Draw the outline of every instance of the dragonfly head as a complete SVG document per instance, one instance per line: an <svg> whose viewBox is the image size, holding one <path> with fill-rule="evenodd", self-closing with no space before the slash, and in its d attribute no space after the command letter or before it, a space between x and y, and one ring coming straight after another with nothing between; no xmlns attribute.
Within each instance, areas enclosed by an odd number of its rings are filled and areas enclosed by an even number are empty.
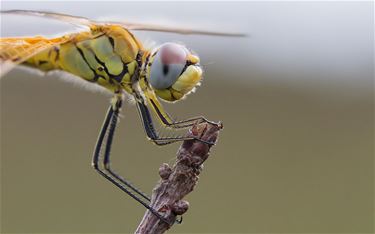
<svg viewBox="0 0 375 234"><path fill-rule="evenodd" d="M202 70L199 64L199 58L188 50L185 46L174 43L165 43L156 49L150 56L147 66L147 74L148 80L153 89L154 89L157 96L164 100L173 102L181 99L194 90L194 89L200 82L202 75Z"/></svg>

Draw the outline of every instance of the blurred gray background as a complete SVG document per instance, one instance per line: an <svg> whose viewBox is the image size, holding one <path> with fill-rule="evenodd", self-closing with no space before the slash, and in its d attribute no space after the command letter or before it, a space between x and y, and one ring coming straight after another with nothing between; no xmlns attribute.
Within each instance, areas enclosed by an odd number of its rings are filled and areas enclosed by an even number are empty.
<svg viewBox="0 0 375 234"><path fill-rule="evenodd" d="M205 167L196 190L186 198L192 204L181 225L175 225L169 233L372 233L374 229L374 55L373 2L171 2L25 2L1 1L1 9L22 9L49 10L97 19L114 19L187 26L203 29L244 32L250 35L246 38L228 38L201 36L190 36L151 32L135 32L143 41L161 43L168 41L182 42L199 54L205 70L203 85L183 102L165 106L172 115L181 118L204 114L209 119L223 121L225 128ZM90 166L91 155L110 97L61 81L58 75L42 76L17 68L1 80L1 233L113 233L134 231L145 210L129 197L99 176ZM113 158L114 168L149 193L158 179L157 170L162 162L173 162L178 144L159 148L147 141L134 106L126 105L114 143ZM1 36L62 35L76 29L69 25L46 19L16 16L1 16Z"/></svg>

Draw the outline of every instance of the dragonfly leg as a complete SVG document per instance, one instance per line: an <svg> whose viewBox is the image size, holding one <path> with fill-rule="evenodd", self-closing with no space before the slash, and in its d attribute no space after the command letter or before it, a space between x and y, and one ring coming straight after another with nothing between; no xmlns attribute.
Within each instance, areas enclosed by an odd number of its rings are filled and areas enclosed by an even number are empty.
<svg viewBox="0 0 375 234"><path fill-rule="evenodd" d="M152 91L147 90L145 93L145 96L148 102L156 114L158 118L166 127L175 128L185 128L190 127L195 124L198 124L206 122L211 124L218 125L218 123L213 122L206 119L205 117L201 116L190 118L185 120L177 121L172 120L172 119L169 114L165 111L163 107L155 95Z"/></svg>
<svg viewBox="0 0 375 234"><path fill-rule="evenodd" d="M94 153L92 164L95 170L101 175L130 196L149 210L160 219L165 222L171 225L171 223L166 219L157 211L149 205L150 198L135 187L131 183L124 179L115 172L111 170L110 165L110 152L115 130L117 123L118 117L122 103L121 99L117 98L114 104L110 106L109 110L107 112L103 125L98 138ZM103 160L104 170L100 168L99 164L101 152L104 145L104 155Z"/></svg>
<svg viewBox="0 0 375 234"><path fill-rule="evenodd" d="M213 145L216 143L207 141L194 137L187 137L183 136L175 137L160 137L154 127L149 109L148 109L143 100L141 97L137 97L137 105L139 113L141 117L144 128L147 135L149 139L158 145L164 145L172 143L179 141L188 140L196 140L200 141L209 145ZM194 123L190 124L193 125Z"/></svg>

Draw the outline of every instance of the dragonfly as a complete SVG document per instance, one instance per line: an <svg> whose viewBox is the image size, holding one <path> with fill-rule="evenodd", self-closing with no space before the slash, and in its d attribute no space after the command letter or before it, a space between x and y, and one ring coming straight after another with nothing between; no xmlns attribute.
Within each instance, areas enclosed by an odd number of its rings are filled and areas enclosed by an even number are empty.
<svg viewBox="0 0 375 234"><path fill-rule="evenodd" d="M112 93L112 98L99 134L94 150L92 161L93 168L102 176L130 196L163 221L169 223L163 214L152 208L150 204L151 198L111 168L111 149L115 131L123 104L125 94L131 95L134 99L145 132L148 139L157 145L164 145L185 140L196 140L209 145L215 144L195 137L178 136L172 137L162 137L154 127L152 116L155 116L162 126L171 129L178 129L187 128L195 124L206 122L216 124L202 116L176 121L166 112L160 100L173 103L183 99L195 90L202 80L202 69L199 57L185 46L177 43L165 43L152 49L146 49L141 42L132 32L133 30L154 31L173 33L240 37L244 34L206 31L137 23L121 22L101 22L82 17L59 13L42 11L20 10L7 10L0 13L43 17L63 21L80 27L85 26L86 30L54 38L48 38L40 36L0 38L0 76L4 75L17 66L24 65L44 72L48 72L57 70L69 73L77 78L102 87Z"/></svg>

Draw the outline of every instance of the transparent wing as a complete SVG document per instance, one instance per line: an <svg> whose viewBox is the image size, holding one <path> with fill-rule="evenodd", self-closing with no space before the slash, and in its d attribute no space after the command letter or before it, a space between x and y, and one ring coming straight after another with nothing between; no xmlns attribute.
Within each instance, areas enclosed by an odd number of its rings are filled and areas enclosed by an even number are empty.
<svg viewBox="0 0 375 234"><path fill-rule="evenodd" d="M15 14L37 16L50 18L70 23L79 26L86 26L91 27L96 25L115 24L120 25L127 29L131 30L152 31L165 32L169 33L190 34L217 36L243 37L247 35L242 33L220 32L214 31L198 30L187 28L157 25L150 24L134 23L130 22L114 21L102 22L91 20L87 18L83 17L74 16L66 14L43 11L19 10L8 10L6 11L0 11L3 14Z"/></svg>
<svg viewBox="0 0 375 234"><path fill-rule="evenodd" d="M166 26L149 24L134 23L126 22L108 22L110 23L117 24L121 25L130 30L149 31L165 32L170 33L175 33L189 35L189 34L194 35L203 35L214 36L235 37L244 37L247 35L242 33L228 32L209 31L203 30L198 30L189 28L179 27Z"/></svg>
<svg viewBox="0 0 375 234"><path fill-rule="evenodd" d="M4 11L0 11L1 14L13 14L31 16L35 16L49 18L58 20L73 24L77 26L87 26L89 27L96 24L97 23L84 17L73 16L71 15L59 13L50 12L46 11L42 11L24 10L6 10Z"/></svg>
<svg viewBox="0 0 375 234"><path fill-rule="evenodd" d="M0 77L7 73L19 64L25 61L38 53L39 53L54 46L68 41L70 39L65 37L53 39L48 39L40 37L36 37L34 38L0 38Z"/></svg>

